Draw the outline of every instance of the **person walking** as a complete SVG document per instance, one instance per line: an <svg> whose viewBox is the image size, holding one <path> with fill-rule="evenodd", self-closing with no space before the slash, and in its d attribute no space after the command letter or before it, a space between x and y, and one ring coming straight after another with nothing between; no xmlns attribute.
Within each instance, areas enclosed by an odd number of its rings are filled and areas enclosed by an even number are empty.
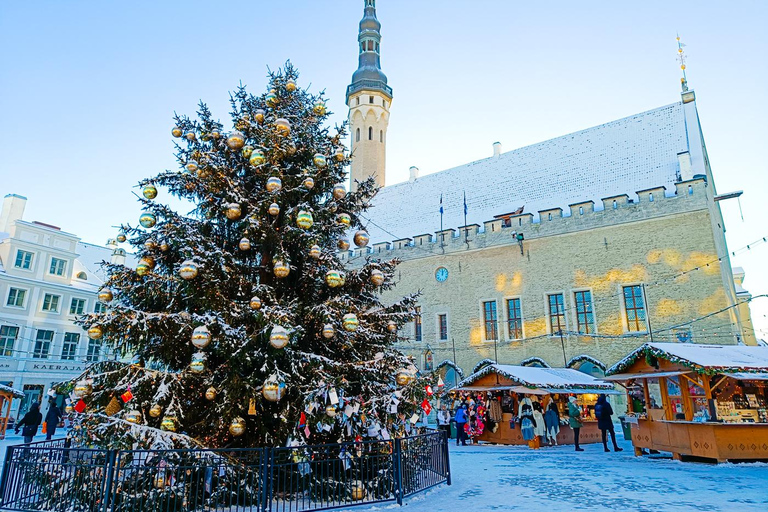
<svg viewBox="0 0 768 512"><path fill-rule="evenodd" d="M447 409L446 404L442 404L439 411L437 413L437 422L439 430L445 431L447 440L450 436L450 423L451 417L450 413Z"/></svg>
<svg viewBox="0 0 768 512"><path fill-rule="evenodd" d="M615 453L624 450L618 446L616 440L616 436L612 419L613 411L611 406L607 399L605 394L600 394L600 395L595 406L595 415L598 421L598 427L601 431L602 435L602 439L605 453L610 451L607 445L607 434L610 433Z"/></svg>
<svg viewBox="0 0 768 512"><path fill-rule="evenodd" d="M40 405L35 401L30 407L30 409L21 420L15 425L15 433L18 434L20 427L24 426L22 433L24 439L24 443L27 444L31 443L33 438L37 433L37 431L42 421L42 415L39 411Z"/></svg>
<svg viewBox="0 0 768 512"><path fill-rule="evenodd" d="M51 440L62 417L62 412L58 407L53 399L49 399L49 407L45 418L46 430L46 440Z"/></svg>
<svg viewBox="0 0 768 512"><path fill-rule="evenodd" d="M584 425L581 421L581 411L576 402L577 400L575 396L571 396L569 399L568 409L569 419L569 426L573 429L574 435L575 451L585 451L579 446L580 428Z"/></svg>
<svg viewBox="0 0 768 512"><path fill-rule="evenodd" d="M462 403L458 408L455 413L455 417L457 432L457 439L456 443L458 447L460 441L463 446L466 446L466 438L465 427L468 418L467 413L466 404Z"/></svg>

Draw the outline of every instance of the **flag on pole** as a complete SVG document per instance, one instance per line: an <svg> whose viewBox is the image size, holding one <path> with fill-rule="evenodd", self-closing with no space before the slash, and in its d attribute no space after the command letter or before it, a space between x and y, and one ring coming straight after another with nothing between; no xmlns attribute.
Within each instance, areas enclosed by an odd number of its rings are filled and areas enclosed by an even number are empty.
<svg viewBox="0 0 768 512"><path fill-rule="evenodd" d="M468 209L466 201L466 193L464 190L464 200L463 204L464 210L464 215L466 216L468 212Z"/></svg>
<svg viewBox="0 0 768 512"><path fill-rule="evenodd" d="M443 215L444 211L443 204L443 196L441 193L440 200L440 205L439 210L441 215Z"/></svg>

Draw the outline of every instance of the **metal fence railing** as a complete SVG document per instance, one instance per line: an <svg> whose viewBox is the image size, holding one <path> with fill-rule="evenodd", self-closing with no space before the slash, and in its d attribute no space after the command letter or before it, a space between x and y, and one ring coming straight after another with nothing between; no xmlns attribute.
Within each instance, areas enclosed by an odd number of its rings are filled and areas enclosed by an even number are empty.
<svg viewBox="0 0 768 512"><path fill-rule="evenodd" d="M395 502L402 504L404 498L442 483L451 484L447 441L444 431L439 431L403 438L333 444L275 448L168 450L106 450L68 447L64 439L8 447L0 478L0 511L93 512L245 512L298 512L337 509L364 504Z"/></svg>

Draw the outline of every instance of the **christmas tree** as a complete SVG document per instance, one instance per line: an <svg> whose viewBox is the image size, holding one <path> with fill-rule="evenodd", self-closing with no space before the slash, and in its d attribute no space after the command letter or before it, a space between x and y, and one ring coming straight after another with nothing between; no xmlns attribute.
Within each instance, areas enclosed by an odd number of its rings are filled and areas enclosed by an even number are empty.
<svg viewBox="0 0 768 512"><path fill-rule="evenodd" d="M140 260L136 268L107 264L108 278L99 296L108 306L104 312L79 318L91 338L102 338L126 359L93 365L66 390L72 398L80 440L91 445L128 448L278 446L290 441L311 444L402 434L414 415L429 407L423 382L415 381L416 369L408 358L393 349L399 327L412 318L415 296L385 306L378 297L381 290L390 288L396 261L367 260L361 268L347 270L336 253L354 245L365 248L369 240L360 216L377 192L372 178L360 184L352 194L343 187L350 158L343 145L345 125L331 130L323 125L329 114L322 94L314 95L297 86L298 72L290 63L269 75L268 93L251 95L241 86L231 97L232 126L224 126L202 102L196 119L177 115L173 129L179 167L140 182L140 225L124 225L117 241L129 243ZM193 204L191 212L181 215L162 202L165 193Z"/></svg>

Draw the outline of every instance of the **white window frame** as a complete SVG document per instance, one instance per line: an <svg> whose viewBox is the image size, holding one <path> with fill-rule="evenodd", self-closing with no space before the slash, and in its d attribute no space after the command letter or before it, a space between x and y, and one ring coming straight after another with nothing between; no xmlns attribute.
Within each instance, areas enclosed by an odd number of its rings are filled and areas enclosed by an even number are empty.
<svg viewBox="0 0 768 512"><path fill-rule="evenodd" d="M555 290L551 291L547 291L544 295L544 317L545 315L547 334L551 337L558 337L561 336L552 330L549 305L549 296L559 294L563 296L563 316L564 318L562 327L564 332L562 336L567 337L569 328L568 300L568 292L564 290Z"/></svg>
<svg viewBox="0 0 768 512"><path fill-rule="evenodd" d="M21 310L25 310L27 306L30 292L30 289L18 286L9 286L3 303L3 307L6 307ZM24 291L24 298L21 306L16 305L12 305L8 303L10 297L11 291L14 289Z"/></svg>
<svg viewBox="0 0 768 512"><path fill-rule="evenodd" d="M104 346L101 339L95 339L87 338L88 342L86 348L86 355L85 357L87 362L98 362L104 356L103 352ZM98 349L95 356L92 354L91 347L98 347Z"/></svg>
<svg viewBox="0 0 768 512"><path fill-rule="evenodd" d="M35 253L31 251L28 251L24 249L16 248L16 255L14 259L13 268L19 270L27 272L33 272L34 266L35 257ZM21 266L16 265L20 253L25 253L30 255L29 267L26 268Z"/></svg>
<svg viewBox="0 0 768 512"><path fill-rule="evenodd" d="M578 288L571 290L572 299L574 303L573 316L573 320L572 318L574 332L579 332L577 303L576 298L576 293L583 292L588 292L590 293L593 321L593 325L594 331L588 334L583 334L579 333L580 336L589 336L598 334L598 329L597 314L595 306L595 295L592 288L584 287L586 288Z"/></svg>
<svg viewBox="0 0 768 512"><path fill-rule="evenodd" d="M633 335L646 335L649 331L649 324L650 312L648 306L648 302L642 282L631 282L629 283L623 283L619 284L618 288L620 300L622 326L624 334ZM630 331L627 316L627 311L624 290L625 287L633 287L635 286L639 286L643 300L645 313L645 321L646 331Z"/></svg>
<svg viewBox="0 0 768 512"><path fill-rule="evenodd" d="M106 304L103 303L98 300L96 300L94 304L93 312L94 314L98 314L102 313L106 311Z"/></svg>
<svg viewBox="0 0 768 512"><path fill-rule="evenodd" d="M13 344L11 350L11 354L5 354L6 348L6 342L0 347L0 356L13 357L15 351L17 347L17 342L20 338L21 330L22 330L21 326L15 325L4 324L0 324L0 328L4 327L14 329L16 329L16 334L13 340ZM5 336L5 338L10 339L10 336Z"/></svg>
<svg viewBox="0 0 768 512"><path fill-rule="evenodd" d="M60 277L66 277L67 272L67 268L69 261L63 258L59 258L55 256L51 256L48 267L48 275ZM63 268L61 274L51 272L54 262L54 260L60 261L64 262Z"/></svg>
<svg viewBox="0 0 768 512"><path fill-rule="evenodd" d="M56 335L56 331L51 329L36 329L35 336L32 347L31 353L32 359L49 359L54 347L54 342ZM45 357L35 357L36 350L37 344L40 341L38 336L41 331L49 332L53 333L50 340L47 341L48 345L48 349L45 353Z"/></svg>
<svg viewBox="0 0 768 512"><path fill-rule="evenodd" d="M435 321L436 333L435 338L436 342L441 343L445 343L449 341L451 336L450 318L450 314L446 311L443 311L435 313ZM441 340L440 335L440 316L445 314L446 320L446 338Z"/></svg>
<svg viewBox="0 0 768 512"><path fill-rule="evenodd" d="M79 352L80 345L82 338L80 333L70 332L65 332L62 337L61 358L63 360L77 360ZM77 340L74 346L74 351L70 358L65 357L64 350L68 343L67 339L67 335L73 335L77 337Z"/></svg>
<svg viewBox="0 0 768 512"><path fill-rule="evenodd" d="M504 338L509 342L515 342L525 340L526 336L525 327L525 316L523 306L522 296L518 295L513 296L506 296L502 298L504 309L504 322L505 326L504 331ZM522 336L521 338L511 338L509 335L509 311L507 306L507 302L512 299L516 299L520 301L521 328Z"/></svg>
<svg viewBox="0 0 768 512"><path fill-rule="evenodd" d="M43 292L43 296L41 300L40 311L44 313L55 314L61 314L61 305L63 296L58 294L53 293ZM57 310L48 310L44 309L45 307L45 298L50 295L52 297L58 297L57 306Z"/></svg>
<svg viewBox="0 0 768 512"><path fill-rule="evenodd" d="M80 315L85 313L87 310L88 299L77 297L71 297L70 303L69 314L69 315L74 316ZM72 305L75 301L83 301L83 305L82 312L78 313L73 313L72 310Z"/></svg>
<svg viewBox="0 0 768 512"><path fill-rule="evenodd" d="M494 298L482 298L479 302L481 332L481 336L482 342L487 343L497 343L502 340L499 335L499 308L498 299ZM496 339L487 339L485 315L484 304L487 302L496 302Z"/></svg>

